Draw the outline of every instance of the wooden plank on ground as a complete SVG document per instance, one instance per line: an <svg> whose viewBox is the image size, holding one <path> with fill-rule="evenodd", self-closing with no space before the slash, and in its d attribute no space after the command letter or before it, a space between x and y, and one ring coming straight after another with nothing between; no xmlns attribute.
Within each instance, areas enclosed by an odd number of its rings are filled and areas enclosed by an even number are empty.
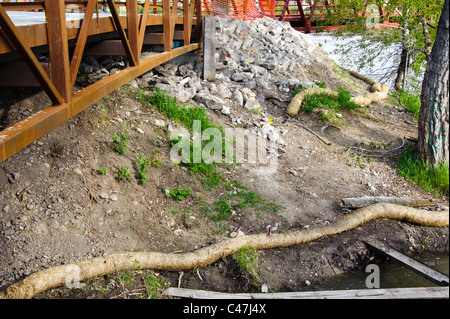
<svg viewBox="0 0 450 319"><path fill-rule="evenodd" d="M391 248L383 243L375 240L368 240L363 240L369 247L382 254L402 264L402 265L420 275L434 283L441 286L449 286L449 277L445 274L430 267L425 264L410 257L396 250Z"/></svg>
<svg viewBox="0 0 450 319"><path fill-rule="evenodd" d="M402 288L378 289L346 290L314 291L291 292L271 293L227 293L199 290L180 288L173 288L171 287L163 291L163 295L167 296L196 299L449 299L449 287Z"/></svg>

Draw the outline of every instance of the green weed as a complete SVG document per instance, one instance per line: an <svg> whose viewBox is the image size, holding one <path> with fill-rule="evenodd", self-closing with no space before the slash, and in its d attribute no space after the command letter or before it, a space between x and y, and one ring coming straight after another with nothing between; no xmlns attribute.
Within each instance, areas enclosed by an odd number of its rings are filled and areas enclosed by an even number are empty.
<svg viewBox="0 0 450 319"><path fill-rule="evenodd" d="M103 168L99 167L98 168L97 170L98 174L102 175L106 175L107 173L107 168Z"/></svg>
<svg viewBox="0 0 450 319"><path fill-rule="evenodd" d="M130 172L128 167L122 167L118 169L119 179L120 180L127 180L132 179L132 176Z"/></svg>
<svg viewBox="0 0 450 319"><path fill-rule="evenodd" d="M173 198L179 201L180 201L186 198L190 195L194 193L194 191L190 188L183 189L180 185L178 188L179 189L168 188L167 198Z"/></svg>
<svg viewBox="0 0 450 319"><path fill-rule="evenodd" d="M259 281L259 276L258 274L259 270L258 261L259 255L259 251L255 249L250 248L247 246L245 246L231 256L237 262L240 269L245 271L249 273L254 279L254 285Z"/></svg>
<svg viewBox="0 0 450 319"><path fill-rule="evenodd" d="M155 150L152 155L147 156L139 155L134 155L136 162L138 165L138 169L139 173L140 181L143 185L147 184L147 174L151 166L159 167L161 161L155 158L156 156L157 150Z"/></svg>
<svg viewBox="0 0 450 319"><path fill-rule="evenodd" d="M426 191L434 192L436 196L439 194L449 195L449 169L448 165L440 164L435 167L424 162L417 157L413 149L409 144L404 153L399 156L397 167L398 174L404 177L412 183L421 185Z"/></svg>
<svg viewBox="0 0 450 319"><path fill-rule="evenodd" d="M394 103L399 104L405 108L410 112L412 113L413 117L417 119L419 118L420 108L421 106L420 97L414 94L407 92L402 89L403 90L396 91L392 93L392 97L394 98Z"/></svg>
<svg viewBox="0 0 450 319"><path fill-rule="evenodd" d="M153 274L149 274L144 277L144 285L146 289L147 292L147 296L141 296L141 298L155 299L159 298L160 294L159 291L167 286L167 284L164 280L160 279L155 275Z"/></svg>
<svg viewBox="0 0 450 319"><path fill-rule="evenodd" d="M124 130L124 131L110 137L112 138L115 150L118 154L125 154L128 150L128 146L126 143L126 142L130 137L126 134L126 130Z"/></svg>

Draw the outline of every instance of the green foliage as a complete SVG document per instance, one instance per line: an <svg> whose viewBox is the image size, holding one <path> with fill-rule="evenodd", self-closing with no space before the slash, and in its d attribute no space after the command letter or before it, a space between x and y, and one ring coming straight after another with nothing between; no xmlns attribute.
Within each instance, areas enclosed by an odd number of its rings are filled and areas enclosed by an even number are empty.
<svg viewBox="0 0 450 319"><path fill-rule="evenodd" d="M314 83L320 88L327 88L326 82L321 82L315 81Z"/></svg>
<svg viewBox="0 0 450 319"><path fill-rule="evenodd" d="M158 279L158 277L157 276L153 274L149 274L144 277L144 285L146 288L147 292L147 296L141 296L141 298L147 297L149 299L158 299L160 295L159 290L163 289L164 288L168 285L163 279Z"/></svg>
<svg viewBox="0 0 450 319"><path fill-rule="evenodd" d="M302 89L295 88L297 89L293 89L291 92L292 96L293 97L302 91L300 90Z"/></svg>
<svg viewBox="0 0 450 319"><path fill-rule="evenodd" d="M173 198L179 201L180 201L186 198L190 195L194 193L194 191L190 188L183 189L180 185L177 189L168 188L167 198Z"/></svg>
<svg viewBox="0 0 450 319"><path fill-rule="evenodd" d="M126 130L124 130L122 131L117 134L110 137L112 138L115 150L118 154L125 154L128 150L128 146L126 143L126 142L130 137L126 134Z"/></svg>
<svg viewBox="0 0 450 319"><path fill-rule="evenodd" d="M231 256L237 262L240 269L245 271L249 273L255 280L255 285L259 279L258 271L259 272L258 260L259 258L259 251L255 249L245 246Z"/></svg>
<svg viewBox="0 0 450 319"><path fill-rule="evenodd" d="M97 173L101 175L105 175L107 174L107 170L109 169L105 168L98 167L97 172L99 172Z"/></svg>
<svg viewBox="0 0 450 319"><path fill-rule="evenodd" d="M132 176L130 172L128 167L120 167L118 171L119 176L119 180L127 180L132 179Z"/></svg>
<svg viewBox="0 0 450 319"><path fill-rule="evenodd" d="M403 90L396 91L392 93L393 98L397 100L400 105L401 106L405 108L413 114L414 118L418 119L419 117L421 104L420 97L417 95L412 93L406 92L406 91L402 89Z"/></svg>
<svg viewBox="0 0 450 319"><path fill-rule="evenodd" d="M224 133L222 127L214 125L208 117L205 109L201 107L187 106L180 106L175 98L171 98L163 91L156 89L151 95L145 94L138 95L139 99L146 104L150 104L173 120L180 122L184 126L189 129L192 129L194 125L194 121L200 121L202 134L207 128L218 128L224 137ZM190 145L190 158L189 163L185 163L189 168L191 174L198 174L202 183L205 188L210 190L216 188L222 179L217 163L205 163L203 157L200 162L194 160L193 143L191 140ZM176 139L171 141L172 146L181 141ZM222 145L222 150L225 151L225 141L223 138ZM205 144L211 141L204 141Z"/></svg>
<svg viewBox="0 0 450 319"><path fill-rule="evenodd" d="M333 25L346 25L334 33L338 37L358 36L352 41L342 42L336 52L344 57L348 57L348 62L357 66L357 71L367 66L373 67L376 58L385 54L394 45L401 49L406 47L409 57L408 74L412 75L408 78L413 86L420 85L421 75L426 64L425 41L421 19L425 19L427 23L431 42L434 43L438 23L444 0L431 1L423 0L398 0L388 1L374 0L370 1L360 0L340 0L335 3L335 7L327 12L327 22ZM376 22L373 18L377 15L377 6L382 6L384 17L379 17L379 23L383 23L388 18L390 22L396 22L400 26L377 29L371 26ZM395 70L386 70L386 76L395 75Z"/></svg>
<svg viewBox="0 0 450 319"><path fill-rule="evenodd" d="M321 93L323 94L314 94L306 96L302 104L303 109L309 113L311 113L314 109L318 108L335 110L342 109L349 109L347 110L355 109L359 107L358 105L351 101L351 96L350 92L340 87L339 86L337 97L332 95Z"/></svg>
<svg viewBox="0 0 450 319"><path fill-rule="evenodd" d="M229 193L214 202L212 212L209 216L213 221L221 221L228 220L234 211L249 208L259 211L264 211L272 213L277 213L283 207L272 202L267 201L258 194L256 192L248 190L245 186L235 180L225 184L225 188ZM236 189L233 192L232 189Z"/></svg>
<svg viewBox="0 0 450 319"><path fill-rule="evenodd" d="M424 162L417 157L412 147L408 146L404 153L398 158L397 168L398 174L403 176L412 183L421 185L425 191L434 192L436 196L439 194L449 195L449 169L448 165L440 164L435 167Z"/></svg>
<svg viewBox="0 0 450 319"><path fill-rule="evenodd" d="M147 174L151 166L159 167L161 161L155 158L156 156L157 150L155 150L152 155L146 156L141 155L137 156L136 155L134 156L138 165L140 180L143 185L147 184Z"/></svg>

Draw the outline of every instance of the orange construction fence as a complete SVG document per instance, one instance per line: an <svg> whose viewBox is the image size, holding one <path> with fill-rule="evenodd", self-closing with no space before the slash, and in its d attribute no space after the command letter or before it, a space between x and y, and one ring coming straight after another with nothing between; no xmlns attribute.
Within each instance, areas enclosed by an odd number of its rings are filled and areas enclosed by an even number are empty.
<svg viewBox="0 0 450 319"><path fill-rule="evenodd" d="M245 20L252 20L264 16L275 17L275 0L202 0L203 14L211 14L219 16L228 16L233 18L237 18Z"/></svg>

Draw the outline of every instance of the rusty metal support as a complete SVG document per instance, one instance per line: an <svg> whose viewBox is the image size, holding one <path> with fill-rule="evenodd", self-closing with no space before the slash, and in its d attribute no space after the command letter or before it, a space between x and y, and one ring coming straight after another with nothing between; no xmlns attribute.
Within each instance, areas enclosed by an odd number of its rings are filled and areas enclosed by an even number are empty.
<svg viewBox="0 0 450 319"><path fill-rule="evenodd" d="M72 91L70 77L70 67L68 47L67 36L67 31L65 15L65 4L64 0L45 0L45 9L47 24L47 29L49 52L51 71L51 77L52 81L65 103L70 102Z"/></svg>
<svg viewBox="0 0 450 319"><path fill-rule="evenodd" d="M171 20L170 7L170 0L163 0L163 24L164 44L164 51L167 52L172 50L173 43L173 39L171 33L171 28L170 24Z"/></svg>
<svg viewBox="0 0 450 319"><path fill-rule="evenodd" d="M138 65L140 61L140 54L141 50L139 48L139 38L138 9L137 0L126 0L127 20L127 29L129 44L135 60L136 65Z"/></svg>
<svg viewBox="0 0 450 319"><path fill-rule="evenodd" d="M139 35L138 44L139 42L138 49L138 56L140 56L143 47L145 34L146 34L146 27L148 15L149 14L150 0L145 0L142 17L141 16L141 21L139 29Z"/></svg>
<svg viewBox="0 0 450 319"><path fill-rule="evenodd" d="M199 44L195 43L153 56L141 62L140 66L129 67L119 72L97 82L73 95L71 103L66 103L56 106L48 107L24 120L0 132L0 162L2 162L33 142L65 122L116 89L157 66L187 52L193 51L199 49Z"/></svg>
<svg viewBox="0 0 450 319"><path fill-rule="evenodd" d="M97 0L88 0L86 9L83 20L78 37L74 52L72 56L70 67L70 79L71 77L70 85L71 91L75 84L76 79L78 71L80 65L88 35L89 29L91 24L93 13L97 6Z"/></svg>
<svg viewBox="0 0 450 319"><path fill-rule="evenodd" d="M122 42L128 59L131 66L136 66L137 64L136 60L130 45L128 38L124 29L120 21L119 15L114 1L112 0L106 0L108 4L115 26L115 27L118 32Z"/></svg>
<svg viewBox="0 0 450 319"><path fill-rule="evenodd" d="M8 38L8 40L14 47L28 66L51 100L55 104L61 104L65 101L63 99L43 68L42 67L29 47L23 39L22 35L17 30L1 4L0 5L0 27L2 28L3 32Z"/></svg>

